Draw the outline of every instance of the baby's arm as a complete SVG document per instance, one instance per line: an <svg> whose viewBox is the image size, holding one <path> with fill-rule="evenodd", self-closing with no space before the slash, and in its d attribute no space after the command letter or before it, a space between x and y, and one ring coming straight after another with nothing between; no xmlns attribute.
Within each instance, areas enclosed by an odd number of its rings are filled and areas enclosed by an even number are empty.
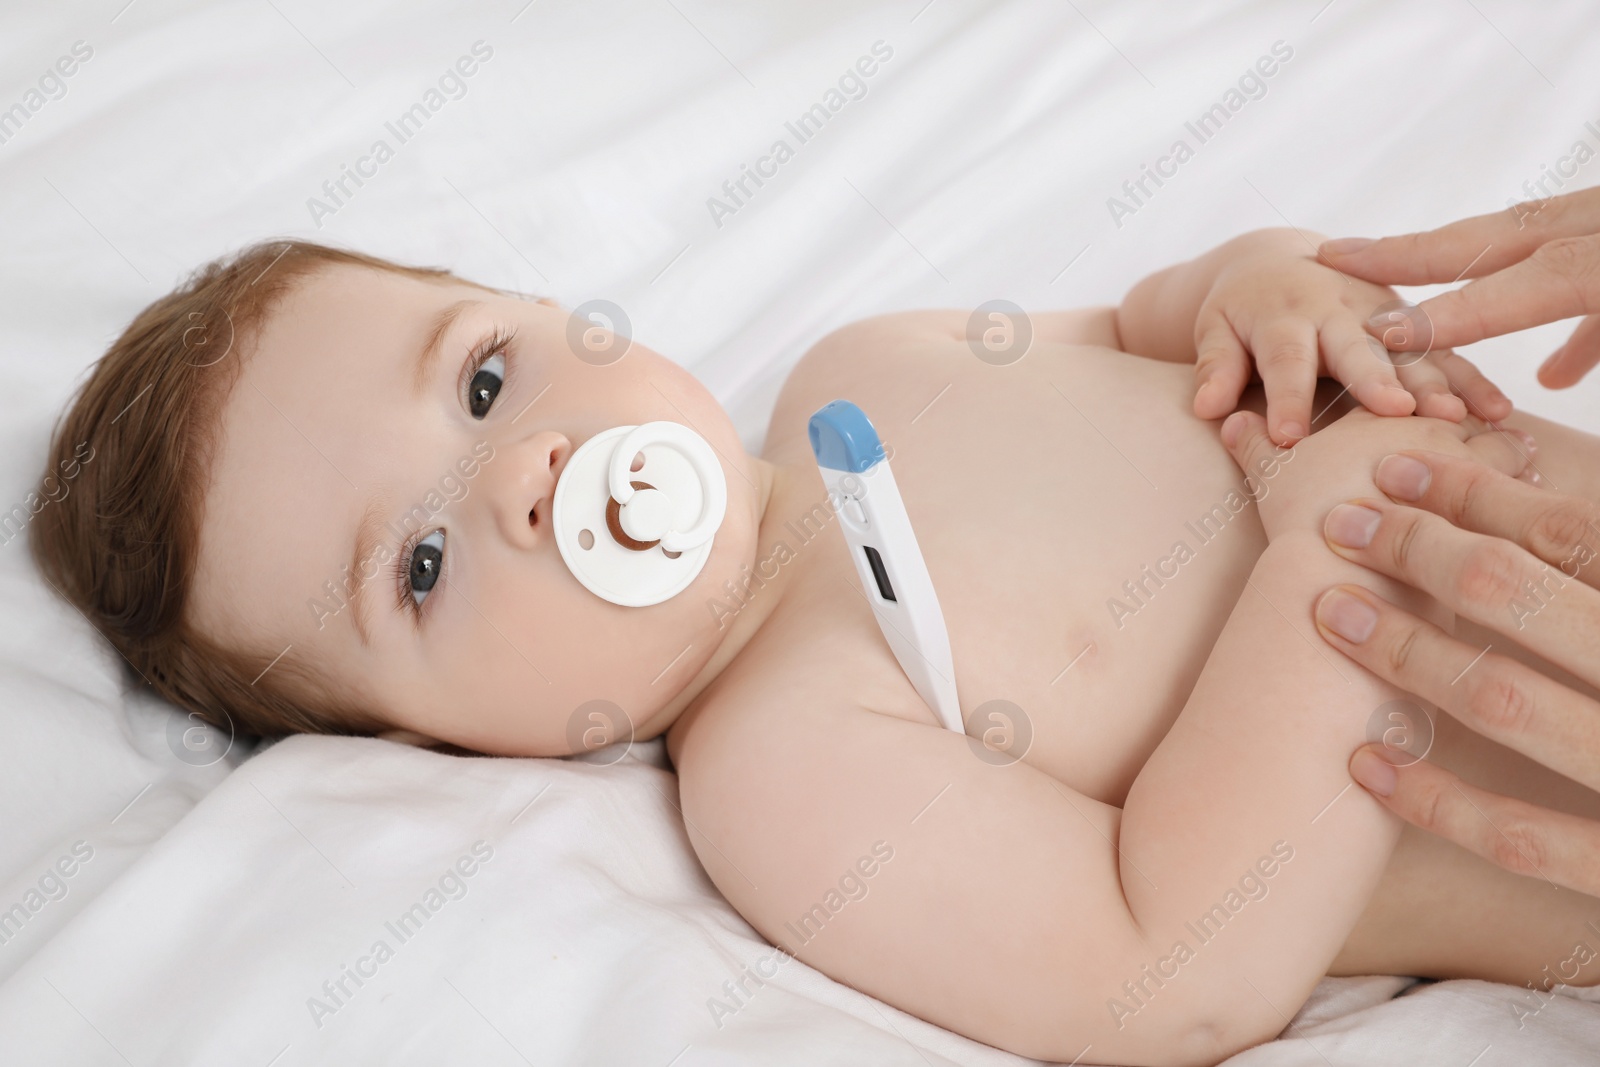
<svg viewBox="0 0 1600 1067"><path fill-rule="evenodd" d="M1240 412L1223 431L1256 486L1269 541L1177 721L1145 765L1126 798L1121 831L1122 882L1133 914L1154 945L1171 935L1195 952L1174 984L1223 993L1235 1010L1223 1019L1222 1048L1287 1024L1340 950L1383 874L1400 824L1347 777L1348 754L1389 722L1386 705L1406 695L1335 652L1316 634L1312 603L1328 586L1353 580L1446 627L1451 617L1429 597L1346 562L1329 551L1320 532L1329 509L1352 498L1379 496L1370 476L1381 456L1425 439L1442 450L1492 463L1515 475L1522 459L1495 434L1433 419L1386 419L1358 410L1288 451L1270 445L1259 416ZM1257 864L1265 856L1276 871L1269 880Z"/></svg>
<svg viewBox="0 0 1600 1067"><path fill-rule="evenodd" d="M1428 618L1432 600L1340 560L1315 535L1299 534L1273 541L1260 557L1180 716L1139 774L1126 799L1119 841L1122 886L1152 952L1149 962L1193 954L1155 999L1193 997L1199 1003L1226 1003L1228 1010L1209 1015L1216 1020L1215 1047L1230 1052L1277 1034L1299 1010L1344 944L1380 879L1399 834L1398 821L1362 790L1352 786L1345 766L1378 708L1404 694L1330 650L1316 633L1308 605L1330 584L1354 580ZM1143 1006L1124 995L1131 1009Z"/></svg>

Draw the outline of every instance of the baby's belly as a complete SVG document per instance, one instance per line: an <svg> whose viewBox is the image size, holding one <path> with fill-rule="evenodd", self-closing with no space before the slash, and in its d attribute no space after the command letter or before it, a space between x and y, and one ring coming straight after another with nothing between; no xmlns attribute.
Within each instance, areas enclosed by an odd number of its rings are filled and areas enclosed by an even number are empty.
<svg viewBox="0 0 1600 1067"><path fill-rule="evenodd" d="M1037 345L1021 362L1001 369L979 362L961 342L930 341L926 352L820 367L808 381L801 366L777 417L799 422L798 435L775 422L767 452L773 462L810 464L802 420L811 410L838 396L865 409L892 452L892 465L936 587L949 632L963 716L998 727L1011 752L1085 794L1119 807L1140 768L1174 721L1266 541L1243 477L1217 439L1217 427L1191 415L1192 366L1160 363L1095 346ZM796 629L866 635L875 628L837 529L828 528L837 549L811 554L818 594L803 609L815 616ZM856 699L869 692L872 710L937 724L880 639L852 641L851 659L875 677L818 672L818 686L844 685Z"/></svg>

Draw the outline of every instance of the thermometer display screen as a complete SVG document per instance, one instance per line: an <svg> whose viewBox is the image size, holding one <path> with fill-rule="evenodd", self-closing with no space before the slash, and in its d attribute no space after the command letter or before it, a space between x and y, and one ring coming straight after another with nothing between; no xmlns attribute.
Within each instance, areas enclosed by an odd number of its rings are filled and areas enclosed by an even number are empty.
<svg viewBox="0 0 1600 1067"><path fill-rule="evenodd" d="M897 600L880 555L876 549L871 546L862 546L878 587L879 594L884 600L893 602Z"/></svg>

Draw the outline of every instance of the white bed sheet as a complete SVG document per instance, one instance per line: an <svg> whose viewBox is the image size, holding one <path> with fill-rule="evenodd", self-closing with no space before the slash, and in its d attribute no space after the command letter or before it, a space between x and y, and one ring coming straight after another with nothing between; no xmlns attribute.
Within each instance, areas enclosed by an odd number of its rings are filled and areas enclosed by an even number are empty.
<svg viewBox="0 0 1600 1067"><path fill-rule="evenodd" d="M66 86L0 147L0 368L0 501L21 501L41 463L47 430L75 380L135 311L204 259L267 234L310 235L577 303L602 296L626 308L636 338L690 366L728 407L752 449L791 364L828 329L883 310L1008 298L1037 309L1115 301L1137 277L1251 227L1287 224L1338 234L1396 232L1502 206L1582 141L1600 148L1600 17L1577 0L1525 9L1506 0L1169 5L945 0L773 7L675 0L481 5L115 2L9 9L0 38L0 110L12 105L78 40L94 50ZM123 694L112 653L42 585L19 539L0 546L0 694L7 756L0 782L0 909L27 902L47 868L80 850L64 896L41 905L0 949L0 1058L8 1062L677 1062L1027 1062L952 1035L790 962L719 1028L707 1002L772 952L718 896L689 850L657 743L617 767L573 761L460 760L368 740L302 738L198 768L174 758L172 709ZM1585 1062L1600 1043L1600 1008L1589 990L1565 990L1519 1027L1512 987L1374 978L1326 980L1282 1038L1237 1057L1238 1064ZM479 39L494 56L350 201L316 228L306 204ZM1106 204L1278 40L1294 51L1266 88L1118 227ZM879 40L894 52L855 99L719 227L706 204ZM479 839L494 857L344 1005L317 1023L307 1003ZM1555 326L1473 351L1522 406L1596 430L1600 380L1560 395L1538 389L1532 370L1563 333ZM1594 184L1600 163L1588 161L1568 186Z"/></svg>

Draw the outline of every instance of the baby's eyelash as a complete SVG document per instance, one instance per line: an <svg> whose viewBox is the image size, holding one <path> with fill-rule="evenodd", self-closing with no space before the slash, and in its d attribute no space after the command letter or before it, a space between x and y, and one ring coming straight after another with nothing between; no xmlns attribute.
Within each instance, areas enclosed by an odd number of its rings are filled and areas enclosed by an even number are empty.
<svg viewBox="0 0 1600 1067"><path fill-rule="evenodd" d="M403 612L409 612L414 620L420 621L423 607L417 603L409 586L409 577L413 554L420 541L432 531L419 531L404 544L392 563L390 569L392 583L397 593L397 609Z"/></svg>
<svg viewBox="0 0 1600 1067"><path fill-rule="evenodd" d="M468 387L479 369L492 357L505 351L516 334L516 329L497 326L492 334L480 341L469 353L458 378L457 393L458 399L465 401ZM510 361L507 360L507 380L510 375Z"/></svg>

